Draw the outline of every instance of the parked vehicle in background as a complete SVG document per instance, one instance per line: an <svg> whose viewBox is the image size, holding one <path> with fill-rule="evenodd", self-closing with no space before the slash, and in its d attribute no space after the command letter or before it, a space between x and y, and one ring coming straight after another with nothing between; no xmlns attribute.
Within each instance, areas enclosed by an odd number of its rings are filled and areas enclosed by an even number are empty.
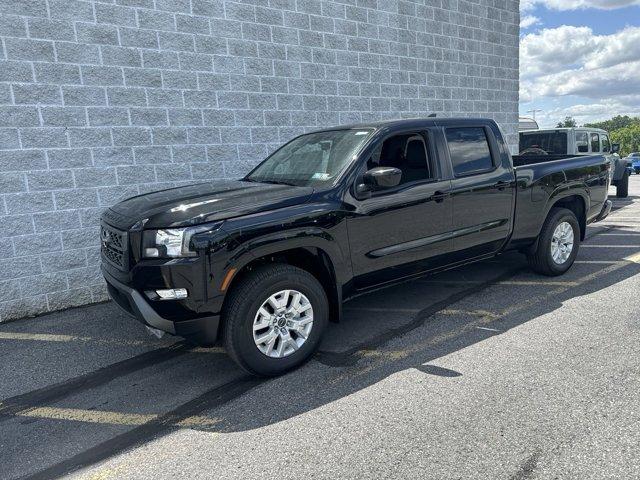
<svg viewBox="0 0 640 480"><path fill-rule="evenodd" d="M519 133L519 155L550 155L549 160L565 158L569 156L603 154L612 163L611 174L611 184L616 186L617 197L624 198L628 196L628 181L632 170L630 163L627 159L621 159L618 154L619 144L611 144L608 133L601 129L582 127L574 127L570 128L564 128L544 129L532 131L523 131Z"/></svg>
<svg viewBox="0 0 640 480"><path fill-rule="evenodd" d="M632 169L636 174L640 174L640 152L633 152L628 155L627 160L631 161L631 165Z"/></svg>
<svg viewBox="0 0 640 480"><path fill-rule="evenodd" d="M422 274L494 256L506 250L518 250L527 255L531 268L541 274L554 276L565 273L573 263L588 223L604 219L612 207L607 197L610 163L601 155L579 156L546 163L535 156L511 156L496 122L484 119L416 119L337 127L297 137L273 153L242 180L210 182L149 193L120 202L102 214L102 270L112 297L124 310L152 328L186 337L206 345L221 337L228 353L244 369L256 375L277 375L302 363L316 350L329 319L339 321L344 300L366 291Z"/></svg>
<svg viewBox="0 0 640 480"><path fill-rule="evenodd" d="M528 117L521 117L523 116L519 117L519 131L535 130L539 129L538 123L537 123L535 119Z"/></svg>

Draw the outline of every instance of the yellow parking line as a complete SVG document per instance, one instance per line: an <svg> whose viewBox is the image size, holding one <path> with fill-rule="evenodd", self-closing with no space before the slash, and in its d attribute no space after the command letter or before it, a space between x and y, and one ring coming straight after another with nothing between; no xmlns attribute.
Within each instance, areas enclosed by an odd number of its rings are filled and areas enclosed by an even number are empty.
<svg viewBox="0 0 640 480"><path fill-rule="evenodd" d="M159 417L155 414L132 414L108 411L89 410L70 408L46 407L39 407L26 410L17 413L17 415L25 417L46 419L53 420L64 420L91 423L119 425L138 426L149 422Z"/></svg>
<svg viewBox="0 0 640 480"><path fill-rule="evenodd" d="M54 342L88 342L106 344L114 344L127 346L158 345L162 344L155 342L148 342L140 340L129 340L116 338L110 339L81 336L58 334L34 333L12 332L0 332L0 340L18 340L31 341Z"/></svg>
<svg viewBox="0 0 640 480"><path fill-rule="evenodd" d="M0 340L29 341L54 342L88 342L102 344L114 344L128 346L160 346L166 344L159 342L151 342L140 340L129 340L116 338L110 339L81 336L58 334L34 333L12 332L0 332ZM222 353L224 350L220 347L197 347L190 349L190 352L197 353Z"/></svg>
<svg viewBox="0 0 640 480"><path fill-rule="evenodd" d="M445 309L438 312L436 314L451 315L465 315L490 318L495 318L500 315L490 311L484 310L474 310L452 309Z"/></svg>
<svg viewBox="0 0 640 480"><path fill-rule="evenodd" d="M402 313L416 313L420 311L420 309L415 309L393 308L387 308L365 307L351 307L345 306L344 309L348 311L356 311L379 312L388 312L395 313L393 312Z"/></svg>
<svg viewBox="0 0 640 480"><path fill-rule="evenodd" d="M38 407L17 412L17 416L55 420L74 421L79 422L131 426L139 426L159 418L159 414L136 414L108 411L53 407ZM183 427L210 427L215 425L220 422L220 419L201 416L192 416L174 424L174 426Z"/></svg>
<svg viewBox="0 0 640 480"><path fill-rule="evenodd" d="M37 341L58 342L87 341L89 337L80 337L68 335L50 334L36 334L13 332L0 332L0 339L11 340L32 340Z"/></svg>
<svg viewBox="0 0 640 480"><path fill-rule="evenodd" d="M582 260L578 261L578 260L573 263L578 264L609 264L624 263L624 261L616 260Z"/></svg>
<svg viewBox="0 0 640 480"><path fill-rule="evenodd" d="M582 248L640 248L640 245L602 245L588 244L584 244L579 247Z"/></svg>
<svg viewBox="0 0 640 480"><path fill-rule="evenodd" d="M637 253L626 257L625 256L624 260L635 263L640 263L640 252Z"/></svg>
<svg viewBox="0 0 640 480"><path fill-rule="evenodd" d="M476 326L477 329L490 331L495 332L502 332L501 330L493 328L480 326Z"/></svg>
<svg viewBox="0 0 640 480"><path fill-rule="evenodd" d="M560 281L538 280L508 280L504 281L496 282L492 285L543 285L548 286L567 285L571 285L575 283L570 281ZM451 280L422 280L422 283L437 284L454 285L458 284L463 285L472 284L470 285L485 283L481 281Z"/></svg>
<svg viewBox="0 0 640 480"><path fill-rule="evenodd" d="M549 286L570 285L576 285L576 282L570 281L552 281L542 280L540 281L532 280L530 281L506 281L498 282L499 285L545 285Z"/></svg>
<svg viewBox="0 0 640 480"><path fill-rule="evenodd" d="M189 351L193 353L225 353L225 352L224 348L220 347L194 347L189 350Z"/></svg>

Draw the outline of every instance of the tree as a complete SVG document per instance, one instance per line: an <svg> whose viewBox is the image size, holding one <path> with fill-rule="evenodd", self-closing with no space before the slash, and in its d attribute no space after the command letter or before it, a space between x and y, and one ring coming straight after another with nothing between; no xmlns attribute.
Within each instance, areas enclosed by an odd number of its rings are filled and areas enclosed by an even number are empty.
<svg viewBox="0 0 640 480"><path fill-rule="evenodd" d="M633 125L640 124L640 117L631 117L627 115L622 116L618 115L610 119L605 121L588 123L583 126L593 128L600 128L610 132Z"/></svg>
<svg viewBox="0 0 640 480"><path fill-rule="evenodd" d="M572 117L569 116L565 117L564 121L558 122L557 126L555 127L559 128L576 127L577 125L576 121L572 118Z"/></svg>
<svg viewBox="0 0 640 480"><path fill-rule="evenodd" d="M640 151L640 122L636 123L633 123L625 127L609 131L612 143L619 143L621 147L620 150L620 155L625 156L632 152L636 152Z"/></svg>

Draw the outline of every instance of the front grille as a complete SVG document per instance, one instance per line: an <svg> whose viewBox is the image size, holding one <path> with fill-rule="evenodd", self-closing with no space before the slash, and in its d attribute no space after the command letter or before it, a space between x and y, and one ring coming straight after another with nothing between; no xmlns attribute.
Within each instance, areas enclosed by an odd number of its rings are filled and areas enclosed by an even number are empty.
<svg viewBox="0 0 640 480"><path fill-rule="evenodd" d="M125 232L120 231L104 223L101 226L100 236L101 238L101 250L103 258L121 270L126 271L128 267L127 236Z"/></svg>

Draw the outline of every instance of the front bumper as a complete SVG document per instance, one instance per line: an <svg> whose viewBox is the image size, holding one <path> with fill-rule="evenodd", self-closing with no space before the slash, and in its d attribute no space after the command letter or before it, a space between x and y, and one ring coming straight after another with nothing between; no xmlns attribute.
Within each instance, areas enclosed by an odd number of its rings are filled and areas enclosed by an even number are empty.
<svg viewBox="0 0 640 480"><path fill-rule="evenodd" d="M210 315L192 319L174 321L163 317L156 312L141 293L119 281L102 266L102 272L106 281L109 294L119 307L142 323L146 325L168 333L192 339L202 343L212 343L216 340L220 319L220 315Z"/></svg>

